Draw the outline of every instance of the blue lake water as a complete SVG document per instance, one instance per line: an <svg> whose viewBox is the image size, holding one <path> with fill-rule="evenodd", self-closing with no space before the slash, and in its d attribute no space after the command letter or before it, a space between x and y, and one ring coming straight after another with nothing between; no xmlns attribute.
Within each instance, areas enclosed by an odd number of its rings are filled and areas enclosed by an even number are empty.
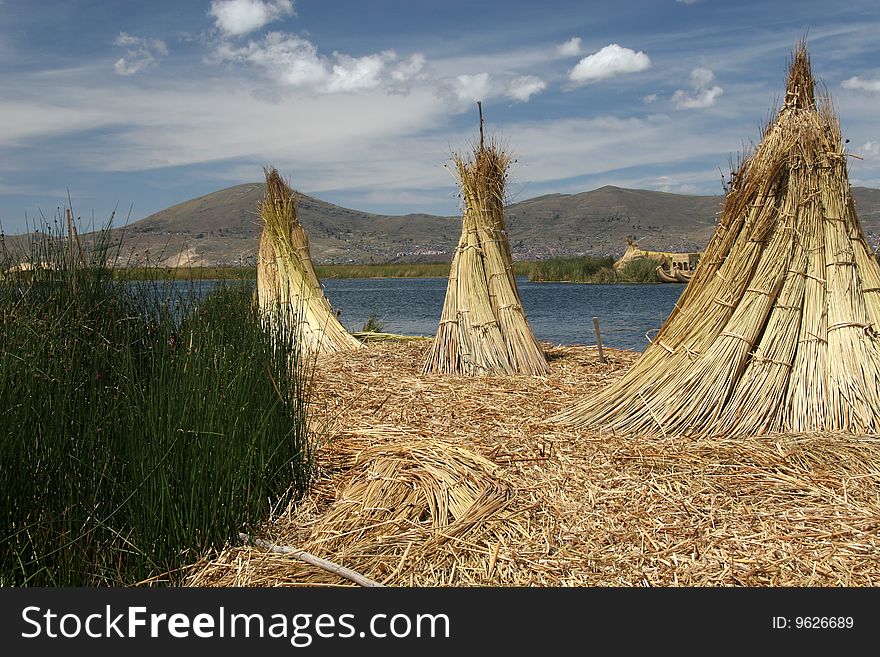
<svg viewBox="0 0 880 657"><path fill-rule="evenodd" d="M564 345L597 343L592 317L598 317L602 345L643 352L648 345L648 336L653 337L674 306L685 286L677 283L590 285L574 283L532 283L524 276L516 281L529 323L538 340ZM382 323L384 332L406 335L435 335L446 293L446 278L331 278L323 281L325 295L334 309L341 311L340 321L350 331L360 331L372 314ZM220 281L202 281L196 284L196 295L203 294L217 285ZM178 284L174 286L181 292L191 284Z"/></svg>
<svg viewBox="0 0 880 657"><path fill-rule="evenodd" d="M517 282L526 315L538 340L559 344L595 344L593 317L598 317L603 345L642 352L649 344L647 336L653 337L674 306L684 288L684 284L608 284L532 283L522 276ZM447 278L395 278L391 279L327 279L322 281L325 293L333 308L341 311L340 320L349 331L359 331L372 314L382 323L385 332L409 335L434 335L439 321L447 285ZM219 281L202 281L197 284L196 295L204 294L217 285ZM175 288L182 292L190 284L176 284Z"/></svg>
<svg viewBox="0 0 880 657"><path fill-rule="evenodd" d="M557 344L595 344L593 317L599 317L601 339L605 346L642 351L648 346L647 332L652 337L673 308L685 286L681 284L612 284L532 283L521 277L517 283L528 320L537 339ZM436 331L446 291L447 278L394 279L327 279L323 281L325 294L333 307L342 311L340 320L348 330L359 331L371 313L383 323L385 332L413 335L433 335Z"/></svg>

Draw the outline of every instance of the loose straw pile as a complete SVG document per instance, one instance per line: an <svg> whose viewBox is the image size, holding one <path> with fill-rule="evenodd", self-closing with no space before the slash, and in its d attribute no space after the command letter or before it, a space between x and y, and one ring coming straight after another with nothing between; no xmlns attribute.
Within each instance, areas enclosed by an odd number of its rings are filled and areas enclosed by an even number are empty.
<svg viewBox="0 0 880 657"><path fill-rule="evenodd" d="M481 116L481 139L469 160L458 154L453 156L460 182L463 201L462 235L452 261L446 296L436 337L423 369L426 373L479 375L492 373L544 375L548 371L546 359L531 330L523 310L512 267L512 259L504 218L505 184L511 157L493 141L487 146L483 141Z"/></svg>
<svg viewBox="0 0 880 657"><path fill-rule="evenodd" d="M346 465L349 474L335 501L310 529L302 548L309 556L344 563L347 569L364 575L363 580L386 585L448 578L448 584L460 577L489 583L498 576L495 562L487 569L485 557L503 546L514 546L528 536L521 522L529 515L511 508L515 497L510 484L499 478L496 464L463 448L443 441L414 439L399 434L391 443L359 450ZM266 568L264 576L278 576L277 563L285 563L283 578L287 584L338 585L344 581L333 569L317 568L307 562L278 556L277 552L296 552L275 548L256 569ZM190 583L201 587L228 573L228 565L222 561L203 568ZM289 539L284 523L275 527L276 542L258 541L262 547ZM250 579L255 571L249 570L240 574Z"/></svg>
<svg viewBox="0 0 880 657"><path fill-rule="evenodd" d="M266 168L266 195L260 208L264 224L259 245L257 272L257 296L259 307L273 331L293 336L299 345L312 355L360 348L363 344L348 333L338 320L323 292L311 261L307 236L297 217L297 198L275 168Z"/></svg>
<svg viewBox="0 0 880 657"><path fill-rule="evenodd" d="M744 435L777 432L822 431L877 434L880 425L880 271L865 240L853 203L839 123L827 98L816 104L813 78L805 44L801 42L792 58L784 104L757 148L734 172L717 229L688 287L650 347L623 379L599 394L583 400L553 418L565 424L632 435Z"/></svg>

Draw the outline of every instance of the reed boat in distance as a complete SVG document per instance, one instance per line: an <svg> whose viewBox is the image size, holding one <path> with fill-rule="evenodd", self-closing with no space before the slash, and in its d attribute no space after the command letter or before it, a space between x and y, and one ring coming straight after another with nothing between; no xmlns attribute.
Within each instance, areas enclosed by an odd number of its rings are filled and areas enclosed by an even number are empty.
<svg viewBox="0 0 880 657"><path fill-rule="evenodd" d="M657 264L655 271L659 281L673 283L688 283L699 262L701 254L700 252L671 252L651 251L641 248L631 236L627 241L627 248L624 254L614 264L614 268L619 271L628 263L634 260L642 258L654 260Z"/></svg>
<svg viewBox="0 0 880 657"><path fill-rule="evenodd" d="M656 269L658 278L662 282L688 283L690 280L700 260L701 253L669 253L663 263Z"/></svg>
<svg viewBox="0 0 880 657"><path fill-rule="evenodd" d="M662 282L676 283L680 282L675 276L668 273L664 269L662 265L658 265L655 270L657 274L658 279Z"/></svg>
<svg viewBox="0 0 880 657"><path fill-rule="evenodd" d="M682 267L674 266L670 270L665 269L663 265L658 265L655 270L658 278L661 282L680 283L689 283L694 272L692 269L686 269Z"/></svg>

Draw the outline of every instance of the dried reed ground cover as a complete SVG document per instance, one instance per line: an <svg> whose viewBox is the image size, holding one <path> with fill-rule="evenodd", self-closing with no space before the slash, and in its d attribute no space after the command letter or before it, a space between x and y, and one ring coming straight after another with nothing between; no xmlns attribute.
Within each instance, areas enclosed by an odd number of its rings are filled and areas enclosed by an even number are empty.
<svg viewBox="0 0 880 657"><path fill-rule="evenodd" d="M872 586L880 584L880 441L856 435L800 434L734 438L625 438L550 425L542 420L619 378L637 357L636 353L606 349L607 365L598 364L595 348L544 345L550 365L549 376L426 376L419 372L429 341L371 343L364 349L320 358L317 368L313 420L329 422L318 458L322 472L309 498L266 527L266 536L277 544L297 547L342 564L390 586ZM187 583L202 586L352 585L347 581L292 558L257 548L235 547L197 565ZM452 509L451 499L462 500L467 508Z"/></svg>

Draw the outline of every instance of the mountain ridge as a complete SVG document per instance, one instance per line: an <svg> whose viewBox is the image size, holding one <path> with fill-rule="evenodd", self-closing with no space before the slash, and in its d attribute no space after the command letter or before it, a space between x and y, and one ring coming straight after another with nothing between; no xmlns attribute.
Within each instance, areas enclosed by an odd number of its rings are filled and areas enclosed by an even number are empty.
<svg viewBox="0 0 880 657"><path fill-rule="evenodd" d="M627 238L632 237L645 249L664 251L694 251L703 249L713 233L723 200L723 195L698 196L607 185L594 190L568 194L548 194L509 204L506 210L508 232L514 260L533 260L556 256L619 256L625 250ZM125 235L119 258L122 264L138 264L146 259L154 264L192 266L254 265L260 232L259 204L263 193L263 183L243 183L182 202L113 231L114 241ZM449 261L460 236L460 217L413 213L401 215L385 215L348 208L306 195L300 196L299 217L309 237L312 257L316 264ZM852 188L863 229L871 245L875 245L880 231L880 190L863 187Z"/></svg>

